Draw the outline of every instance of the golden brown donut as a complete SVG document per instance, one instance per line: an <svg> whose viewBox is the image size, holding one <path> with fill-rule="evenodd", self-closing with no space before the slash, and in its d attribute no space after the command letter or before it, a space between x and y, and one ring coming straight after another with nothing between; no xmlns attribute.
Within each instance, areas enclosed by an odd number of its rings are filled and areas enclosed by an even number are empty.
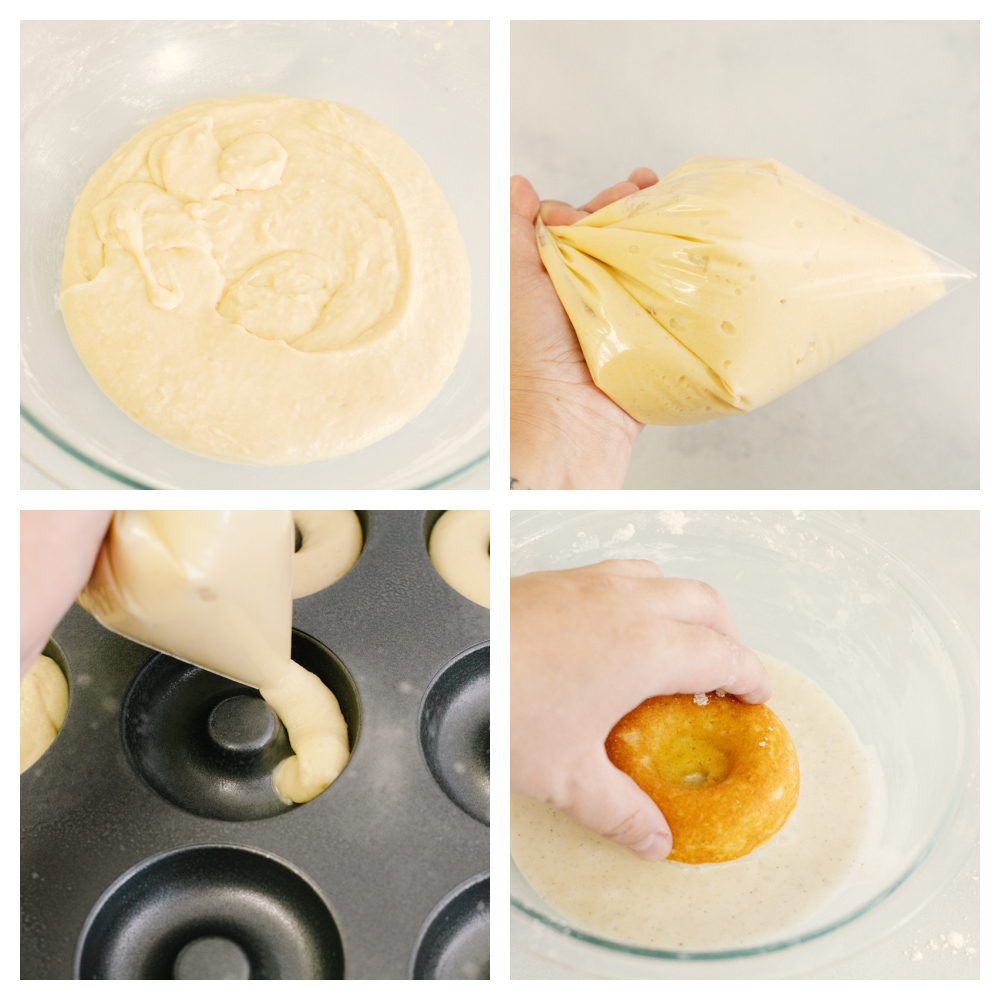
<svg viewBox="0 0 1000 1000"><path fill-rule="evenodd" d="M656 802L673 832L673 849L667 860L693 864L728 861L745 855L779 831L796 805L799 788L798 760L792 739L778 717L767 706L745 704L730 696L711 694L660 696L648 699L614 725L605 743L610 762L630 776Z"/></svg>

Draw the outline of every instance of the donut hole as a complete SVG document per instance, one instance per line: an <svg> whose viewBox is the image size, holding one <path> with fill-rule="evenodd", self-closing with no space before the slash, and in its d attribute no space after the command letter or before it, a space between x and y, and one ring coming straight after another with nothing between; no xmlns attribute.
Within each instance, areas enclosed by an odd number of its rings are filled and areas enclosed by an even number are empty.
<svg viewBox="0 0 1000 1000"><path fill-rule="evenodd" d="M654 751L653 764L656 772L665 782L682 787L708 787L718 784L728 776L730 769L729 758L724 750L706 740L691 736L686 736L658 745Z"/></svg>

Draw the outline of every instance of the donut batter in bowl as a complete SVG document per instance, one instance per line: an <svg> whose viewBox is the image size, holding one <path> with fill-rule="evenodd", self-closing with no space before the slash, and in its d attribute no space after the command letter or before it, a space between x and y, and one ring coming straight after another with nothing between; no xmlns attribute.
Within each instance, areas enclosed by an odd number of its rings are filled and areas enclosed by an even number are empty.
<svg viewBox="0 0 1000 1000"><path fill-rule="evenodd" d="M873 783L868 758L846 716L813 681L772 657L762 656L775 690L767 705L784 721L798 752L801 782L798 804L786 823L771 839L743 858L719 864L689 865L668 861L652 863L639 860L627 850L582 827L559 810L535 800L513 795L511 803L511 852L514 860L532 887L572 925L611 941L661 950L728 949L756 945L781 932L793 931L798 921L820 906L834 885L849 878L867 832Z"/></svg>
<svg viewBox="0 0 1000 1000"><path fill-rule="evenodd" d="M128 141L94 174L77 201L67 235L60 303L73 343L92 376L114 402L140 424L180 448L229 461L276 465L310 462L357 450L393 432L421 411L439 391L454 367L470 323L470 271L455 219L424 163L396 134L357 110L332 102L261 94L194 102L163 117Z"/></svg>

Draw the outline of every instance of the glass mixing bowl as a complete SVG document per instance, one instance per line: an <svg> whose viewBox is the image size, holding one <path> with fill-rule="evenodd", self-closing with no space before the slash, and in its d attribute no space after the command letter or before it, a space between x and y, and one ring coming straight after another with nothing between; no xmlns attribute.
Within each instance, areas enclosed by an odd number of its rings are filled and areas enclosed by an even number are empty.
<svg viewBox="0 0 1000 1000"><path fill-rule="evenodd" d="M118 486L137 488L432 488L452 481L483 463L488 455L489 341L488 324L489 22L143 22L79 21L22 23L21 354L22 452L36 465L71 487ZM390 127L422 156L455 213L472 267L472 326L455 370L430 406L395 433L356 453L298 466L254 466L223 462L178 449L141 427L110 401L89 375L70 341L58 306L64 241L73 203L90 176L124 141L163 114L196 99L252 92L328 98L356 107Z"/></svg>
<svg viewBox="0 0 1000 1000"><path fill-rule="evenodd" d="M655 561L665 575L705 580L722 593L745 644L795 666L819 684L849 717L876 768L876 792L871 831L849 878L834 888L826 902L795 925L751 947L708 951L663 951L634 947L606 940L570 923L538 896L511 861L512 942L584 973L607 978L781 978L800 975L848 955L892 931L922 907L957 870L978 837L978 651L966 628L935 594L932 586L869 538L833 515L810 512L604 512L517 513L511 519L511 574L584 565L610 558L645 558Z"/></svg>

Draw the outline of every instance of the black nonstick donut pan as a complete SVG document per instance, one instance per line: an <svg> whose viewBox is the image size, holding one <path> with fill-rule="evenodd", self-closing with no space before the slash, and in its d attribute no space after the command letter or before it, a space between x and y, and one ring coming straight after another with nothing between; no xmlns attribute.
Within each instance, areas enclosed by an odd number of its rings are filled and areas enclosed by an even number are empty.
<svg viewBox="0 0 1000 1000"><path fill-rule="evenodd" d="M284 806L270 789L270 771L290 750L284 728L253 689L150 650L106 630L75 604L56 630L47 650L69 677L69 709L63 730L40 760L21 776L21 979L320 979L489 978L489 612L458 594L435 573L425 541L440 511L359 512L366 538L360 559L341 581L294 604L293 656L325 681L339 698L349 729L352 755L343 773L321 796L300 806Z"/></svg>

